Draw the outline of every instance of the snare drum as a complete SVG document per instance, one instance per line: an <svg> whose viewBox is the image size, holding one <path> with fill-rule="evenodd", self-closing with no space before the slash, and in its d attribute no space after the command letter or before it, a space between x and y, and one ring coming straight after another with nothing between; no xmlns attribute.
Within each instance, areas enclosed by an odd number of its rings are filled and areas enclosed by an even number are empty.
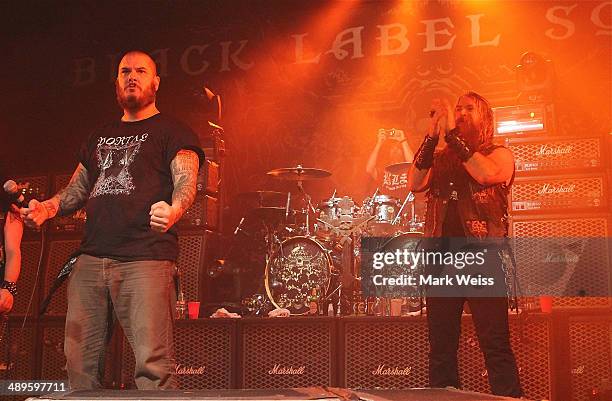
<svg viewBox="0 0 612 401"><path fill-rule="evenodd" d="M274 252L266 266L265 277L265 284L267 295L275 307L288 309L292 315L301 315L309 312L308 298L313 289L318 289L320 294L326 295L329 289L332 265L331 257L326 249L317 241L309 237L299 236L283 241L278 250Z"/></svg>

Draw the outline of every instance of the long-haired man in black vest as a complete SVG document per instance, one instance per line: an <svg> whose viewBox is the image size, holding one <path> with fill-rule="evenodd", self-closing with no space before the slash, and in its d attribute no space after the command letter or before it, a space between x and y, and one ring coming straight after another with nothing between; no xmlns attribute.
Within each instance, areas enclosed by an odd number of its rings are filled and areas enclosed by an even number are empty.
<svg viewBox="0 0 612 401"><path fill-rule="evenodd" d="M507 196L514 177L514 160L510 149L493 144L494 121L492 111L486 99L473 91L459 97L454 112L439 102L433 104L429 132L416 154L408 179L410 189L414 191L427 190L427 207L425 233L427 243L434 244L437 250L456 252L457 239L462 245L461 250L469 249L475 252L482 251L486 244L502 244L508 233L507 210ZM445 288L427 288L427 306L430 350L429 361L429 377L431 387L460 387L457 358L463 308L465 301L469 304L481 349L484 355L492 392L498 395L518 397L522 395L515 359L510 345L505 276L500 248L495 246L488 249L485 272L496 285L490 288L486 285L477 285L458 288L456 281ZM448 272L457 266L436 266ZM459 274L466 274L470 269L463 269Z"/></svg>

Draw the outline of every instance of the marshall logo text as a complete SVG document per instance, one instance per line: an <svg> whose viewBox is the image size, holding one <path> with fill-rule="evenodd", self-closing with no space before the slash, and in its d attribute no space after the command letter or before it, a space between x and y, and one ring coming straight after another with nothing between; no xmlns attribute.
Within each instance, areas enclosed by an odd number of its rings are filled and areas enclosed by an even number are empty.
<svg viewBox="0 0 612 401"><path fill-rule="evenodd" d="M175 368L175 373L178 375L203 375L205 371L206 367L204 366L200 366L196 367L192 366L186 366L181 364L177 364Z"/></svg>
<svg viewBox="0 0 612 401"><path fill-rule="evenodd" d="M412 367L406 367L402 368L396 367L388 367L383 364L379 364L377 368L372 371L372 375L379 376L409 376L412 371Z"/></svg>
<svg viewBox="0 0 612 401"><path fill-rule="evenodd" d="M567 145L565 146L559 145L555 147L544 144L535 152L535 156L552 156L570 154L573 149L573 145Z"/></svg>
<svg viewBox="0 0 612 401"><path fill-rule="evenodd" d="M305 366L303 365L297 368L295 368L292 366L286 367L282 366L279 364L275 364L273 368L268 371L268 374L273 375L303 375L305 372Z"/></svg>

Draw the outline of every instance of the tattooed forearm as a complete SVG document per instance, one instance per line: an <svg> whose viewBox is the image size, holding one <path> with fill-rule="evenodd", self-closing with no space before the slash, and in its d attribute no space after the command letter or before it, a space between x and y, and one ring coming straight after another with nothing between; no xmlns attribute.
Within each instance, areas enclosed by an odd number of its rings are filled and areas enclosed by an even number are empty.
<svg viewBox="0 0 612 401"><path fill-rule="evenodd" d="M180 215L178 217L182 216L184 212L191 204L195 200L197 178L199 163L199 159L195 152L187 150L180 150L170 164L174 188L172 196L172 206L177 208Z"/></svg>
<svg viewBox="0 0 612 401"><path fill-rule="evenodd" d="M81 164L79 163L68 185L55 196L60 202L57 202L58 210L54 211L61 216L68 215L74 212L84 206L89 196L90 190L90 184L86 168Z"/></svg>

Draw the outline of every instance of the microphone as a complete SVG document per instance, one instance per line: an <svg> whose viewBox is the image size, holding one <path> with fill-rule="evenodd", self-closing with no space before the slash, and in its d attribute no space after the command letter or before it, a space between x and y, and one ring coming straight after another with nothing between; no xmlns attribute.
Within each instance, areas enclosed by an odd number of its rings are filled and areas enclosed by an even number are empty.
<svg viewBox="0 0 612 401"><path fill-rule="evenodd" d="M13 180L7 180L3 185L3 189L8 196L9 202L18 206L25 206L25 199L23 195L20 191L21 187Z"/></svg>

